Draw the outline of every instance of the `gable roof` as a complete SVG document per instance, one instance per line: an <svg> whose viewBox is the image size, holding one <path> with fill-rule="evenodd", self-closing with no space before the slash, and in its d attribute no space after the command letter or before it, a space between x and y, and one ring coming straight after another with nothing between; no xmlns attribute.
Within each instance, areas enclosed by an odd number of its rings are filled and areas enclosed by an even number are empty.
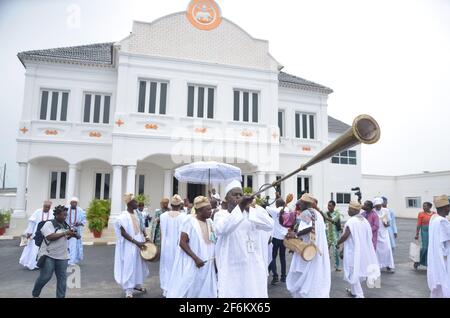
<svg viewBox="0 0 450 318"><path fill-rule="evenodd" d="M279 78L279 83L280 87L295 88L310 90L312 90L322 92L328 94L332 94L333 90L325 86L316 83L285 72L280 71L278 78Z"/></svg>
<svg viewBox="0 0 450 318"><path fill-rule="evenodd" d="M351 126L345 123L330 116L328 116L328 130L329 132L338 133L343 133L347 131Z"/></svg>
<svg viewBox="0 0 450 318"><path fill-rule="evenodd" d="M21 62L25 66L24 60L51 61L73 63L83 63L93 65L111 66L113 63L113 46L114 42L109 42L105 43L100 43L87 45L67 47L56 48L40 50L27 51L18 53L18 57Z"/></svg>

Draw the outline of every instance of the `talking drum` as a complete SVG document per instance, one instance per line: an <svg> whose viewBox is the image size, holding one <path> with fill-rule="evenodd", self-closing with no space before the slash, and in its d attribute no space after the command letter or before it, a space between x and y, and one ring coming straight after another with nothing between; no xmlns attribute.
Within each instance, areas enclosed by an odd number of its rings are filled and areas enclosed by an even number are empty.
<svg viewBox="0 0 450 318"><path fill-rule="evenodd" d="M153 243L149 242L147 242L141 250L140 253L141 257L146 261L153 262L155 262L159 260L159 250L157 246Z"/></svg>
<svg viewBox="0 0 450 318"><path fill-rule="evenodd" d="M301 256L303 260L308 262L313 260L317 253L317 249L315 245L311 243L306 243L300 239L295 238L291 238L289 239L284 239L283 243L286 248L290 250L295 252Z"/></svg>

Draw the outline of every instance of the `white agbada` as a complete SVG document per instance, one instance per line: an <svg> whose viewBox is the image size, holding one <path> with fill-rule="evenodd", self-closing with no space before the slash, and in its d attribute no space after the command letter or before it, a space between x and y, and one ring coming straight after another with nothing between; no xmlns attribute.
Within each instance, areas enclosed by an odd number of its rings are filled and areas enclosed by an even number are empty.
<svg viewBox="0 0 450 318"><path fill-rule="evenodd" d="M316 219L315 223L316 245L322 254L318 253L312 261L308 262L304 261L298 253L294 253L289 271L286 280L286 284L287 288L293 297L298 298L329 298L331 283L330 261L329 256L325 225L322 215L314 209L308 210L315 213ZM312 222L307 223L303 219L299 226L299 231L307 228L312 227ZM310 242L309 234L300 237L306 242Z"/></svg>
<svg viewBox="0 0 450 318"><path fill-rule="evenodd" d="M19 263L24 266L31 270L38 268L36 265L37 263L36 258L38 254L39 248L35 243L34 238L38 224L42 221L45 221L54 219L54 214L50 211L46 213L41 209L38 209L31 215L28 221L28 226L24 234L25 235L31 233L32 235L24 249L22 253L20 258Z"/></svg>
<svg viewBox="0 0 450 318"><path fill-rule="evenodd" d="M202 267L198 269L193 259L180 248L177 249L173 268L168 285L167 294L167 298L217 298L217 280L214 263L215 248L214 243L210 241L206 242L201 229L199 221L195 216L187 216L184 221L181 227L181 231L187 234L189 238L189 245L192 251L201 259L208 262ZM209 222L213 222L210 220L206 220Z"/></svg>
<svg viewBox="0 0 450 318"><path fill-rule="evenodd" d="M175 260L176 252L178 248L181 226L183 221L186 217L186 215L177 211L168 211L163 213L160 217L161 245L161 252L159 274L160 272L160 286L163 291L165 297L173 265Z"/></svg>
<svg viewBox="0 0 450 318"><path fill-rule="evenodd" d="M66 221L70 226L74 226L75 223L80 223L84 226L76 226L77 232L81 237L80 239L74 238L70 238L67 242L70 260L68 261L69 265L79 264L83 259L83 248L82 239L84 227L86 224L86 214L84 210L77 206L76 211L71 209L70 205L66 207L68 208Z"/></svg>
<svg viewBox="0 0 450 318"><path fill-rule="evenodd" d="M123 227L128 234L135 240L139 242L145 242L145 239L139 227L139 221L136 215L135 225L133 224L132 215L127 211L123 211L117 218L115 224L116 242L114 268L114 277L117 283L121 285L124 290L133 288L143 283L144 279L148 276L149 272L147 264L140 255L140 251L138 247L124 238L121 234L120 227Z"/></svg>
<svg viewBox="0 0 450 318"><path fill-rule="evenodd" d="M346 223L344 227L349 229L351 234L344 243L344 257L343 261L344 275L344 280L352 284L356 284L363 280L368 278L373 284L380 275L380 271L376 254L372 242L372 231L369 222L360 214L352 216Z"/></svg>
<svg viewBox="0 0 450 318"><path fill-rule="evenodd" d="M431 218L429 226L428 264L427 271L427 276L428 286L431 292L431 297L436 298L450 298L450 222L445 218L435 213Z"/></svg>
<svg viewBox="0 0 450 318"><path fill-rule="evenodd" d="M381 208L379 211L375 209L375 213L376 212L379 218L379 225L376 252L380 268L384 268L388 267L392 269L395 268L392 250L390 240L388 227L384 226L383 222L390 222L389 210L385 208Z"/></svg>
<svg viewBox="0 0 450 318"><path fill-rule="evenodd" d="M224 211L220 211L215 214L215 230L218 237L216 251L216 263L218 271L218 296L221 298L268 298L267 285L267 277L268 273L267 268L268 238L273 230L273 220L262 207L250 208L249 212L242 212L239 206L236 206L231 213Z"/></svg>

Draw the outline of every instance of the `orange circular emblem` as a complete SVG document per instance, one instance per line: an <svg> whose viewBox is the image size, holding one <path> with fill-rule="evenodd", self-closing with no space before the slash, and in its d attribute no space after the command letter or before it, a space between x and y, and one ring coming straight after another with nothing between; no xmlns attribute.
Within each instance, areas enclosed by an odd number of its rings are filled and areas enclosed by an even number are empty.
<svg viewBox="0 0 450 318"><path fill-rule="evenodd" d="M197 28L201 30L212 30L216 28L220 25L222 19L221 12L219 7L214 0L192 0L189 5L187 11L187 17L191 24Z"/></svg>

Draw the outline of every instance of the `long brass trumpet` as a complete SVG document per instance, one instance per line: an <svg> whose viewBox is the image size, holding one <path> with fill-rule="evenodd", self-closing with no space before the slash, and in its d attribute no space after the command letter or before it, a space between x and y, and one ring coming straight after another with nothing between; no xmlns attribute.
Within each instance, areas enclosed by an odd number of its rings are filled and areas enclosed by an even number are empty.
<svg viewBox="0 0 450 318"><path fill-rule="evenodd" d="M375 119L368 115L363 114L356 117L353 122L352 127L347 130L343 135L330 144L304 164L302 164L299 168L280 179L261 189L251 196L256 196L273 187L277 187L282 182L298 173L298 172L307 170L311 166L329 158L338 153L362 143L365 144L375 144L380 138L380 128Z"/></svg>

